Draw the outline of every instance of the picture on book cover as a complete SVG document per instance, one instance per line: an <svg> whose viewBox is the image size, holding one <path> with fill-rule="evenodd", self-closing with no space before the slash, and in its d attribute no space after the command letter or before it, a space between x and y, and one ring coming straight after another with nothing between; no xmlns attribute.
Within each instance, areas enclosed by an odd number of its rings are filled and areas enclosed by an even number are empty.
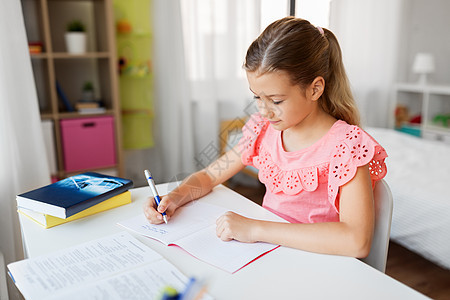
<svg viewBox="0 0 450 300"><path fill-rule="evenodd" d="M81 191L84 193L93 195L102 194L109 191L125 185L129 180L118 178L114 178L108 177L103 178L89 175L89 173L85 173L83 174L75 175L57 182L55 184L54 188L62 188L66 190L69 189L73 189L77 191Z"/></svg>

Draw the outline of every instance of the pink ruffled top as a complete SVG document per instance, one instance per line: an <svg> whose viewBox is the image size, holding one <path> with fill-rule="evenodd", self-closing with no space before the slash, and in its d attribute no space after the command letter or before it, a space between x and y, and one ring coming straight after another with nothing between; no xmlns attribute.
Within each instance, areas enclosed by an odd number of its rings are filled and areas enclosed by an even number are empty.
<svg viewBox="0 0 450 300"><path fill-rule="evenodd" d="M334 222L339 220L339 187L350 181L356 173L357 167L369 164L370 174L373 184L384 177L386 173L386 166L384 161L387 156L386 151L368 134L357 126L350 125L341 120L336 121L326 135L307 148L291 152L286 152L282 144L281 131L277 131L263 118L258 114L253 114L243 129L243 136L239 143L242 151L242 160L244 164L256 167L259 171L258 175L259 179L267 187L263 202L264 207L290 222L299 223Z"/></svg>

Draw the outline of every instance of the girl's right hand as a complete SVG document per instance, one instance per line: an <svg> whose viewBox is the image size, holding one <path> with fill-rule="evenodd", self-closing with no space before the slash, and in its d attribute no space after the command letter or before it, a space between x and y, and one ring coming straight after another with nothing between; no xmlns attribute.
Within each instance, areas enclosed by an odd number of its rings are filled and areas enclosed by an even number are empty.
<svg viewBox="0 0 450 300"><path fill-rule="evenodd" d="M165 212L168 220L170 220L171 214L172 216L175 210L176 210L176 206L169 196L165 195L166 196L161 197L160 205L157 207L154 197L148 197L143 207L144 214L151 224L159 224L164 222L163 218L162 213Z"/></svg>

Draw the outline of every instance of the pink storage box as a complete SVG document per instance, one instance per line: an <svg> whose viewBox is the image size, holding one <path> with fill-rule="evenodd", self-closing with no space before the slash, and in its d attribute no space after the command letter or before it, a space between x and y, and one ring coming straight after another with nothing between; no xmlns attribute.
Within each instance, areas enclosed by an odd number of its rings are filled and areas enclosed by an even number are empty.
<svg viewBox="0 0 450 300"><path fill-rule="evenodd" d="M110 167L116 164L115 142L114 133L114 121L112 116L98 117L60 120L65 171L67 172L104 167Z"/></svg>

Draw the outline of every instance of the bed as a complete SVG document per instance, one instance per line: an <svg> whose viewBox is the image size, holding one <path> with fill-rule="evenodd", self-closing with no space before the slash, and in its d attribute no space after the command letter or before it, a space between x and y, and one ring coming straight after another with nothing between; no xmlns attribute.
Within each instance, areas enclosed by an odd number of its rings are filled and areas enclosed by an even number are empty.
<svg viewBox="0 0 450 300"><path fill-rule="evenodd" d="M439 141L426 140L390 129L378 128L366 128L367 132L375 138L386 150L389 156L386 160L388 170L385 180L389 185L393 194L394 204L391 232L391 239L399 244L444 268L450 269L450 145Z"/></svg>

